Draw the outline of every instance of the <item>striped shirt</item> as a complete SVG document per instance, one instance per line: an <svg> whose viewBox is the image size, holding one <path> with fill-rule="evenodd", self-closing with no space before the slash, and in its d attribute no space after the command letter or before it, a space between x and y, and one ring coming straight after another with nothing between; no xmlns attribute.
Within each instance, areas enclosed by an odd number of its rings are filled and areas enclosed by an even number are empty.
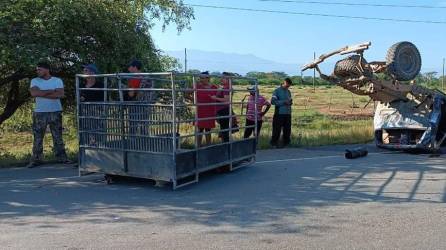
<svg viewBox="0 0 446 250"><path fill-rule="evenodd" d="M250 95L248 101L247 106L247 110L246 115L247 115L246 119L252 121L256 120L255 119L255 107L254 103L255 97L254 95ZM263 109L263 106L268 105L269 103L265 98L264 96L258 95L257 108L257 120L260 121L262 120L262 116L261 113Z"/></svg>

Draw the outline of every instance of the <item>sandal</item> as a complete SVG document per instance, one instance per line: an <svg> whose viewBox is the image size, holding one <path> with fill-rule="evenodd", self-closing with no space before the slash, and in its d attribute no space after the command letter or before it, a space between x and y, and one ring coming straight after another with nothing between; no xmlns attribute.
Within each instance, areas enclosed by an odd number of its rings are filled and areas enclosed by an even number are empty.
<svg viewBox="0 0 446 250"><path fill-rule="evenodd" d="M68 164L66 165L70 164L74 164L75 162L71 160L67 159L63 159L65 160L60 160L59 163L64 164Z"/></svg>

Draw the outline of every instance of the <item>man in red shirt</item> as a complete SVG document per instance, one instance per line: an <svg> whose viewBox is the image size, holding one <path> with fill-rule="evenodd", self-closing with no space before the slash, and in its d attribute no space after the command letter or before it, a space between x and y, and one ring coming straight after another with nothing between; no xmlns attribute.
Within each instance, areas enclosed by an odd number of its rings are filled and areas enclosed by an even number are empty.
<svg viewBox="0 0 446 250"><path fill-rule="evenodd" d="M233 75L227 72L222 72L221 85L216 95L210 98L220 104L216 105L217 120L220 126L220 130L228 130L230 123L230 118L226 118L230 113L230 107L231 83L231 78L229 77ZM224 131L219 133L219 137L221 137L224 142L229 142L229 131Z"/></svg>
<svg viewBox="0 0 446 250"><path fill-rule="evenodd" d="M137 106L131 105L128 107L129 117L129 125L130 131L129 131L132 135L139 134L143 134L145 131L143 122L139 121L144 118L143 110ZM137 96L139 91L137 89L141 88L142 76L136 76L133 78L128 78L128 88L132 90L127 91L127 101L137 101ZM129 73L141 73L142 63L138 60L134 60L129 63L128 68Z"/></svg>
<svg viewBox="0 0 446 250"><path fill-rule="evenodd" d="M137 60L132 60L134 61L131 61L128 67L128 71L131 73L141 73L142 64L141 61ZM128 88L135 89L137 89L141 87L141 78L130 78L128 81ZM136 99L137 91L135 90L131 90L127 92L129 99L130 100L134 100Z"/></svg>

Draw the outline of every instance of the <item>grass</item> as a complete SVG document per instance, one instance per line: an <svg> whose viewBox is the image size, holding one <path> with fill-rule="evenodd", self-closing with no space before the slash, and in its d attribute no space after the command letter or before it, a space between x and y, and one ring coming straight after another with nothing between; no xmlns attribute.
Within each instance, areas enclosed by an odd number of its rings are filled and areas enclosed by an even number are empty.
<svg viewBox="0 0 446 250"><path fill-rule="evenodd" d="M294 86L291 90L293 94L292 139L291 146L298 147L371 142L373 138L373 123L372 119L373 109L373 103L369 104L369 98L355 96L339 87L318 87L314 92L312 87L298 87ZM32 148L31 119L31 106L27 105L19 110L15 115L0 127L0 167L21 165L26 163L30 157ZM64 140L68 154L71 159L77 159L78 145L77 139L76 122L73 114L64 114ZM273 107L265 118L259 141L259 149L269 149L269 142L272 130L271 126L273 111ZM51 134L47 133L44 144L44 154L46 160L53 160ZM275 86L261 86L260 91L269 100ZM246 93L237 92L232 99L240 101ZM182 128L182 134L193 131L193 127L189 125ZM241 105L234 106L235 114L241 114ZM233 135L237 138L242 138L243 130ZM192 144L193 138L181 141L185 144ZM244 118L239 118L239 124L244 125ZM212 140L217 141L218 137L214 135Z"/></svg>
<svg viewBox="0 0 446 250"><path fill-rule="evenodd" d="M373 140L373 121L372 117L374 109L373 102L369 104L369 98L362 96L356 96L345 90L339 87L333 86L323 87L317 87L314 92L312 87L294 87L290 89L293 95L293 104L292 125L292 139L291 146L296 147L301 147L369 142ZM273 106L271 111L266 115L259 141L259 148L266 149L270 147L269 142L272 132L272 119L273 113ZM275 86L260 86L260 92L269 100L275 88ZM240 108L234 108L235 113L240 114ZM241 97L236 95L236 99Z"/></svg>
<svg viewBox="0 0 446 250"><path fill-rule="evenodd" d="M302 147L328 145L370 142L373 138L373 128L371 119L361 120L354 120L350 121L335 119L325 116L317 112L312 112L314 115L303 115L299 113L292 118L292 125L291 146L296 147ZM259 146L261 149L265 149L269 148L269 141L271 136L272 130L271 122L267 120L263 126L259 141Z"/></svg>
<svg viewBox="0 0 446 250"><path fill-rule="evenodd" d="M31 131L32 120L30 107L24 107L17 112L13 117L5 122L0 129L0 167L11 166L19 166L27 164L30 158L32 150L33 138ZM68 114L63 117L64 128L63 137L67 154L70 159L77 160L78 145L75 124L73 115ZM48 129L44 139L44 154L45 160L56 160L52 152L52 141L51 134Z"/></svg>

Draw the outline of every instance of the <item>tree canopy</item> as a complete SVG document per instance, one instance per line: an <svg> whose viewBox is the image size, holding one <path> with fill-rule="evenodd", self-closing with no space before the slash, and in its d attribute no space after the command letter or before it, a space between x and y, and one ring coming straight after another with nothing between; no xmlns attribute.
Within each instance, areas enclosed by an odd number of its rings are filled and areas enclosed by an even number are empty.
<svg viewBox="0 0 446 250"><path fill-rule="evenodd" d="M79 72L82 64L87 63L96 63L102 72L111 72L122 71L130 60L136 58L142 61L145 66L145 70L154 71L162 70L162 66L164 62L173 63L161 55L151 39L149 31L154 24L155 20L161 20L164 26L174 22L179 31L190 27L190 21L193 17L193 10L178 0L123 0L117 1L101 0L4 0L0 2L0 92L0 124L10 117L20 106L29 100L29 80L35 76L35 66L38 61L45 60L51 63L53 74L64 79L66 88L73 88L74 75Z"/></svg>

